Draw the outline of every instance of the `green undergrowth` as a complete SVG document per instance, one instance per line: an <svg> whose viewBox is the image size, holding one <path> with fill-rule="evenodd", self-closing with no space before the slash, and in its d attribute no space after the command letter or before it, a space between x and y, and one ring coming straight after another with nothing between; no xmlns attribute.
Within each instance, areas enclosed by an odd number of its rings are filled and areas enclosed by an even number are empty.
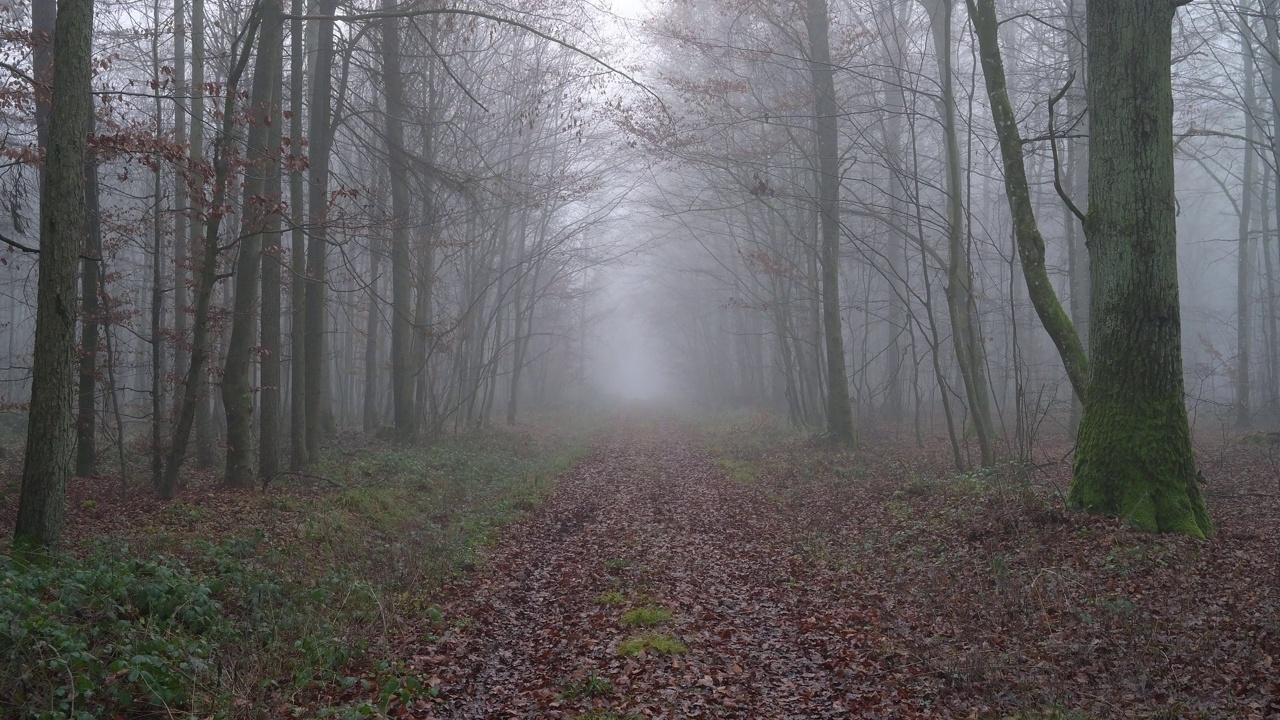
<svg viewBox="0 0 1280 720"><path fill-rule="evenodd" d="M619 643L618 654L627 657L634 657L646 653L651 653L665 655L674 655L681 654L687 651L687 646L682 642L668 634L655 632L646 632L629 638Z"/></svg>
<svg viewBox="0 0 1280 720"><path fill-rule="evenodd" d="M324 484L275 487L256 498L228 495L174 502L138 518L135 529L86 541L53 565L34 566L0 553L0 716L46 720L122 717L256 717L300 702L317 708L302 715L340 716L346 711L321 709L332 698L361 683L379 700L366 710L379 712L432 690L402 671L386 644L405 620L440 629L449 621L431 601L441 584L483 562L482 545L545 498L556 476L568 470L587 450L581 439L493 434L450 439L424 448L396 448L371 441L346 449L335 447L309 473ZM227 518L226 497L237 517Z"/></svg>
<svg viewBox="0 0 1280 720"><path fill-rule="evenodd" d="M623 625L629 627L654 627L670 622L673 613L668 609L653 605L643 605L627 611L622 614L620 620Z"/></svg>

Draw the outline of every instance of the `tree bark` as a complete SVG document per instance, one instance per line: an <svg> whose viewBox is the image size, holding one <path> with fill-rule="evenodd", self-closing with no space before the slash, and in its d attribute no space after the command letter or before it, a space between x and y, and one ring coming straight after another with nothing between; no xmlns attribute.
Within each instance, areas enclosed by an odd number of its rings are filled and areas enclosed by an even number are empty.
<svg viewBox="0 0 1280 720"><path fill-rule="evenodd" d="M852 415L846 371L839 296L840 186L837 122L838 109L835 98L834 71L830 58L828 6L826 0L807 0L806 25L809 43L809 69L815 93L814 121L818 160L817 177L821 240L821 278L822 318L827 376L827 433L830 439L841 445L851 445L853 441Z"/></svg>
<svg viewBox="0 0 1280 720"><path fill-rule="evenodd" d="M31 391L20 500L14 535L16 547L36 552L57 552L61 535L65 502L64 491L74 449L75 328L77 311L77 267L84 234L86 141L89 129L93 14L93 0L63 0L56 19L53 78L46 171L41 194L41 233L36 324Z"/></svg>
<svg viewBox="0 0 1280 720"><path fill-rule="evenodd" d="M99 288L101 273L101 238L99 214L98 164L93 152L87 151L84 171L85 193L85 214L84 257L81 262L81 333L79 364L76 475L84 477L95 475L97 459L96 432L96 410L98 370L97 360L101 319ZM91 101L89 124L91 135L94 125Z"/></svg>
<svg viewBox="0 0 1280 720"><path fill-rule="evenodd" d="M407 444L413 442L417 433L412 361L413 317L412 290L412 268L407 225L409 221L408 170L405 153L404 126L405 107L398 18L393 16L397 0L382 0L383 11L392 15L382 21L382 62L385 103L385 131L392 205L391 247L392 295L391 352L393 409L396 442Z"/></svg>
<svg viewBox="0 0 1280 720"><path fill-rule="evenodd" d="M186 348L188 296L187 281L187 270L189 239L188 219L189 203L187 183L188 176L180 166L173 174L173 189L175 201L174 226L174 272L173 276L174 298L174 375L180 377L184 375L189 359ZM180 147L188 142L186 97L191 91L186 82L186 49L184 0L174 0L173 15L174 39L174 115L174 139Z"/></svg>
<svg viewBox="0 0 1280 720"><path fill-rule="evenodd" d="M1006 193L1013 218L1015 237L1029 296L1041 322L1055 344L1075 393L1080 399L1085 396L1089 378L1088 356L1074 326L1058 298L1049 279L1045 263L1045 241L1040 232L1030 197L1020 134L1013 108L1007 93L1004 70L998 42L998 24L993 0L968 0L970 16L976 32L988 94L991 104L1004 165Z"/></svg>
<svg viewBox="0 0 1280 720"><path fill-rule="evenodd" d="M980 447L982 465L987 468L995 462L994 447L995 431L990 408L990 393L987 381L985 355L973 292L973 274L964 240L964 207L953 73L951 32L952 0L924 0L930 23L939 68L947 182L948 278L946 293L956 356Z"/></svg>
<svg viewBox="0 0 1280 720"><path fill-rule="evenodd" d="M219 232L221 224L221 209L227 201L227 189L229 172L228 148L235 113L239 79L243 73L257 29L260 16L256 14L251 18L239 58L234 59L226 84L222 115L222 126L215 145L213 162L214 190L211 207L216 210L202 226L205 234L200 251L201 264L196 286L191 359L183 385L183 394L160 488L160 496L165 499L173 497L176 492L178 475L184 459L188 442L198 412L203 413L207 403L203 396L202 378L205 364L211 353L209 318L213 290L218 278ZM193 2L193 17L197 22L202 16L195 8L201 8L201 0ZM193 33L200 26L193 21Z"/></svg>
<svg viewBox="0 0 1280 720"><path fill-rule="evenodd" d="M231 487L252 487L257 476L253 466L252 435L253 402L250 361L258 306L262 267L262 250L270 215L275 211L267 197L267 180L274 173L275 149L269 146L270 124L274 116L274 85L281 66L283 11L279 0L264 0L260 6L261 29L248 112L249 124L246 173L242 203L242 223L234 282L234 297L232 323L222 382L222 395L227 425L226 464L224 482Z"/></svg>
<svg viewBox="0 0 1280 720"><path fill-rule="evenodd" d="M301 19L293 19L291 30L290 105L290 155L294 162L289 177L291 237L290 253L290 468L301 471L307 464L305 425L305 315L306 271L304 213L305 201L304 177L296 162L302 154L304 74L304 25ZM295 17L304 12L304 0L293 0L291 10Z"/></svg>
<svg viewBox="0 0 1280 720"><path fill-rule="evenodd" d="M325 326L325 306L329 167L331 151L332 67L334 52L334 21L330 19L316 20L319 33L311 80L312 86L308 137L310 144L309 166L310 170L308 201L310 235L307 248L306 289L304 313L305 435L308 463L319 459L324 410ZM318 15L331 17L336 11L336 0L319 0Z"/></svg>
<svg viewBox="0 0 1280 720"><path fill-rule="evenodd" d="M1245 128L1244 162L1238 220L1237 305L1237 369L1235 381L1236 425L1242 428L1249 426L1251 418L1250 388L1251 352L1250 234L1253 208L1255 173L1255 140L1257 133L1255 75L1255 64L1249 34L1243 26L1240 33L1241 45L1241 59L1243 67L1243 96ZM1242 25L1247 20L1240 18Z"/></svg>
<svg viewBox="0 0 1280 720"><path fill-rule="evenodd" d="M1084 405L1069 500L1074 507L1124 518L1146 530L1180 532L1202 537L1212 534L1212 526L1197 481L1184 393L1176 250L1171 63L1172 25L1177 6L1170 0L1118 0L1087 4L1091 160L1089 171L1090 208L1085 225L1091 253L1091 339L1093 367Z"/></svg>
<svg viewBox="0 0 1280 720"><path fill-rule="evenodd" d="M268 482L281 472L281 408L282 376L281 369L282 263L281 230L283 217L280 212L282 171L279 154L283 136L283 17L276 28L273 50L272 96L270 122L266 147L271 156L264 194L267 205L271 210L263 240L262 299L260 342L262 351L260 357L261 388L260 392L259 475L263 482ZM275 12L283 13L282 0L274 0Z"/></svg>

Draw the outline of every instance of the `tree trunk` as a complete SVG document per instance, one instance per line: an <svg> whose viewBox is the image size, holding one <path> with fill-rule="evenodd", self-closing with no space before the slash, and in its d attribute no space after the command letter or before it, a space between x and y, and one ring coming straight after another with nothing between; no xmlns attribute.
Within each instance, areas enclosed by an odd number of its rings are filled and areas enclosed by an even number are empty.
<svg viewBox="0 0 1280 720"><path fill-rule="evenodd" d="M289 177L290 197L289 203L291 230L290 259L291 266L290 285L290 468L301 471L307 464L305 425L305 314L306 272L304 212L305 200L304 177L296 161L302 155L304 74L304 22L300 19L293 19L291 30L290 105L290 156L294 161ZM304 0L293 0L291 10L294 16L302 15L304 9Z"/></svg>
<svg viewBox="0 0 1280 720"><path fill-rule="evenodd" d="M379 260L384 251L384 241L381 235L377 235L370 250L368 290L367 294L368 308L366 323L363 416L362 426L365 432L371 434L377 431L381 424L381 419L378 407L378 341L379 327L378 286Z"/></svg>
<svg viewBox="0 0 1280 720"><path fill-rule="evenodd" d="M266 199L267 179L274 173L275 149L269 146L269 131L274 112L273 86L280 71L280 58L283 45L281 0L264 0L261 6L261 30L250 100L247 161L242 204L242 227L234 279L234 297L232 323L222 382L222 395L227 425L226 467L224 481L229 487L250 488L257 477L253 466L252 438L253 397L251 387L250 358L253 344L261 278L263 241L270 215L275 210Z"/></svg>
<svg viewBox="0 0 1280 720"><path fill-rule="evenodd" d="M100 328L100 308L99 285L101 277L100 257L102 252L99 212L98 164L93 152L87 152L84 172L85 192L85 215L84 258L81 264L81 333L79 364L76 475L84 477L95 475L97 458L96 435L96 407L98 371L97 363ZM92 107L89 121L90 135L94 126Z"/></svg>
<svg viewBox="0 0 1280 720"><path fill-rule="evenodd" d="M1242 428L1249 426L1251 417L1250 400L1251 322L1250 273L1250 233L1253 207L1256 151L1254 145L1257 134L1255 75L1255 65L1249 33L1243 25L1246 21L1241 17L1241 59L1243 67L1243 96L1245 128L1244 162L1238 220L1237 309L1237 369L1235 381L1236 425Z"/></svg>
<svg viewBox="0 0 1280 720"><path fill-rule="evenodd" d="M1170 0L1120 0L1108 3L1091 2L1087 7L1091 157L1089 172L1090 208L1086 224L1091 254L1091 319L1092 373L1085 401L1069 498L1074 507L1126 518L1142 529L1209 536L1213 529L1198 486L1184 395L1176 250L1171 71L1172 25L1177 6Z"/></svg>
<svg viewBox="0 0 1280 720"><path fill-rule="evenodd" d="M270 173L266 181L265 198L268 207L273 209L268 219L263 249L260 374L260 393L259 476L265 484L280 473L281 467L281 371L282 257L281 236L282 216L280 212L282 171L278 152L282 142L283 120L283 57L283 17L275 29L276 37L272 46L273 58L271 117L266 148L271 155ZM284 8L279 0L274 0L275 12L282 13Z"/></svg>
<svg viewBox="0 0 1280 720"><path fill-rule="evenodd" d="M196 286L191 359L183 386L183 396L159 491L161 498L171 498L176 493L178 474L184 459L189 438L198 413L204 414L208 404L203 395L202 381L204 365L211 353L209 318L212 295L218 276L218 242L222 208L227 201L227 188L230 169L227 156L234 119L239 80L248 61L249 51L257 31L258 15L251 18L239 59L234 59L226 84L221 128L215 147L213 162L214 190L211 207L215 210L207 222L201 223L205 232L200 253L201 263ZM202 16L202 0L193 3L193 33L198 29Z"/></svg>
<svg viewBox="0 0 1280 720"><path fill-rule="evenodd" d="M40 206L41 232L35 340L32 362L32 381L20 500L14 534L15 546L36 551L57 552L61 534L65 501L64 492L74 448L75 329L77 310L77 266L84 235L86 141L89 129L93 11L93 0L63 0L56 19L53 78L48 147Z"/></svg>
<svg viewBox="0 0 1280 720"><path fill-rule="evenodd" d="M332 68L334 53L334 21L330 19L317 20L318 40L311 80L312 86L308 137L310 144L310 184L308 196L310 234L307 249L306 286L304 314L305 436L308 462L319 460L325 393L323 385L325 364L325 304L329 168L331 150ZM336 0L320 0L318 15L331 16L336 12Z"/></svg>
<svg viewBox="0 0 1280 720"><path fill-rule="evenodd" d="M830 58L828 6L826 0L807 0L806 25L809 43L809 68L816 95L814 120L818 160L817 180L821 235L821 277L822 319L827 375L827 435L836 443L847 446L853 443L852 411L849 398L840 310L839 273L840 212L839 207L840 184L837 121L838 110L835 98L834 71Z"/></svg>
<svg viewBox="0 0 1280 720"><path fill-rule="evenodd" d="M961 169L952 65L951 28L952 0L925 0L938 62L946 162L948 210L948 280L946 290L957 362L964 382L969 408L978 438L983 467L991 466L995 460L994 451L995 431L990 408L990 395L986 375L985 355L973 292L973 275L964 238L964 200L962 194Z"/></svg>
<svg viewBox="0 0 1280 720"><path fill-rule="evenodd" d="M407 444L413 442L417 433L412 361L413 315L412 292L412 267L407 226L409 222L408 171L405 153L403 124L406 113L401 65L402 61L397 17L392 16L382 20L382 53L386 139L392 206L391 247L392 297L391 350L393 409L396 442ZM396 0L382 0L383 11L392 14L397 4Z"/></svg>
<svg viewBox="0 0 1280 720"><path fill-rule="evenodd" d="M1008 97L1002 60L998 43L998 24L993 0L969 0L969 10L980 48L980 55L1004 164L1006 193L1013 218L1016 242L1030 299L1044 327L1056 346L1076 395L1084 398L1089 379L1088 358L1076 329L1057 297L1047 273L1045 262L1045 241L1039 230L1029 192L1021 139L1012 105Z"/></svg>
<svg viewBox="0 0 1280 720"><path fill-rule="evenodd" d="M188 295L187 291L188 225L189 200L187 187L188 175L181 166L173 173L173 187L175 207L174 220L174 272L173 276L174 298L174 376L182 377L189 361L186 349ZM179 147L188 142L186 98L191 92L186 80L186 59L185 16L184 0L174 0L173 17L174 43L174 139Z"/></svg>
<svg viewBox="0 0 1280 720"><path fill-rule="evenodd" d="M162 480L163 470L163 438L165 430L164 407L164 344L162 340L165 305L164 281L166 266L164 259L164 235L162 231L163 179L161 165L157 162L153 170L152 245L151 261L152 265L150 315L151 393L151 444L150 451L152 487L158 488ZM159 29L161 24L160 1L153 0L153 29L151 47L153 76L156 87L160 87ZM163 102L158 92L155 98L155 136L163 137Z"/></svg>

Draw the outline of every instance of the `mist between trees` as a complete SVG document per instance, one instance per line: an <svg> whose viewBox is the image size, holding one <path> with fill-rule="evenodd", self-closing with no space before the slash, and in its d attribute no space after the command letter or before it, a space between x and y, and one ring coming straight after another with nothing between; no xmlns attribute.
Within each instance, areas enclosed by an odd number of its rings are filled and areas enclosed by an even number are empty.
<svg viewBox="0 0 1280 720"><path fill-rule="evenodd" d="M216 467L228 485L251 488L315 463L328 437L351 428L406 444L610 398L679 399L707 407L757 406L843 445L895 432L904 451L942 437L959 470L1032 455L1038 438L1079 433L1072 503L1153 529L1210 535L1190 444L1191 428L1270 427L1280 419L1280 358L1276 298L1280 218L1280 151L1274 142L1280 77L1276 3L1081 2L739 2L684 0L608 9L582 4L459 5L285 0L147 3L34 0L3 5L4 265L0 269L5 443L26 446L18 537L57 547L65 478L105 473L173 498L190 467Z"/></svg>

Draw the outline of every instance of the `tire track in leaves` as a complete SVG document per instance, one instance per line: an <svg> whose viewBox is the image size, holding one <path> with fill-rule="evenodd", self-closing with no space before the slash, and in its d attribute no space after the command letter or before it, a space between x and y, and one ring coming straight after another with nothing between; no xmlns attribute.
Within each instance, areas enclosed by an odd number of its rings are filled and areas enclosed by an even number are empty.
<svg viewBox="0 0 1280 720"><path fill-rule="evenodd" d="M543 508L506 532L480 572L451 590L444 617L455 622L433 642L420 641L408 662L440 695L403 714L425 718L571 718L608 711L618 717L734 718L928 717L928 704L882 682L905 657L878 633L880 599L856 595L793 551L791 529L769 503L730 479L705 455L683 442L672 428L645 429L614 427L576 469L562 478ZM671 655L647 652L632 658L618 655L618 644L639 631L621 624L623 611L644 604L660 605L673 613L661 629L687 645L687 652ZM629 605L606 605L597 601L605 592L627 596Z"/></svg>

